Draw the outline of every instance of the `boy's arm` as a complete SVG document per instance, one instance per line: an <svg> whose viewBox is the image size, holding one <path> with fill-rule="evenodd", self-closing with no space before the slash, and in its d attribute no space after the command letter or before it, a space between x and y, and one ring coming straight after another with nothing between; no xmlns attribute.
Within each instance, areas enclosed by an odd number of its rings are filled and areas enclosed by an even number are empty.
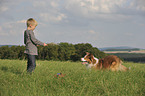
<svg viewBox="0 0 145 96"><path fill-rule="evenodd" d="M45 43L43 43L35 38L34 34L31 30L30 34L30 38L32 42L36 45L45 45Z"/></svg>
<svg viewBox="0 0 145 96"><path fill-rule="evenodd" d="M24 32L24 44L26 44L26 32Z"/></svg>

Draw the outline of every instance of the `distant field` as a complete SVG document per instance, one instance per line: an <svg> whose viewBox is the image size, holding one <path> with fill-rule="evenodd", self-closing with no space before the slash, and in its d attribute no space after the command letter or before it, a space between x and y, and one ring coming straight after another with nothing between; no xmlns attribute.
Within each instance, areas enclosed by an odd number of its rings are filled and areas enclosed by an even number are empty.
<svg viewBox="0 0 145 96"><path fill-rule="evenodd" d="M134 62L140 62L145 63L145 50L141 50L139 51L107 51L104 53L111 55L115 55L119 57L120 58L125 61L127 61L131 62L129 61Z"/></svg>
<svg viewBox="0 0 145 96"><path fill-rule="evenodd" d="M139 63L135 63L127 62L123 64L127 67L131 67L131 70L127 72L117 72L103 71L87 70L84 65L81 65L81 62L71 62L49 61L37 61L37 66L35 72L31 75L27 74L26 69L26 61L18 60L0 60L0 96L145 96L145 64ZM66 74L66 76L62 78L56 78L53 76L60 72L64 74Z"/></svg>

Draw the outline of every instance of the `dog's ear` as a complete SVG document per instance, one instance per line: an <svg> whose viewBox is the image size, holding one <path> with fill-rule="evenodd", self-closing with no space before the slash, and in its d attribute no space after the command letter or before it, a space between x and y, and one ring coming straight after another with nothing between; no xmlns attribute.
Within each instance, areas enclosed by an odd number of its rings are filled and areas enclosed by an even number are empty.
<svg viewBox="0 0 145 96"><path fill-rule="evenodd" d="M88 55L91 53L87 52L85 53Z"/></svg>
<svg viewBox="0 0 145 96"><path fill-rule="evenodd" d="M91 54L89 54L91 58L94 58L94 55L90 53Z"/></svg>
<svg viewBox="0 0 145 96"><path fill-rule="evenodd" d="M102 63L104 59L100 58L99 61L101 63Z"/></svg>

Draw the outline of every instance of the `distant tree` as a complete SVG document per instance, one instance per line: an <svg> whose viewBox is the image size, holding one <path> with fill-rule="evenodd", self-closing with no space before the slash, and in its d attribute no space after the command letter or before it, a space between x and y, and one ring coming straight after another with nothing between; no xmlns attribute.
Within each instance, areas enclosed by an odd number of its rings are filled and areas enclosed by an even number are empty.
<svg viewBox="0 0 145 96"><path fill-rule="evenodd" d="M46 60L58 60L57 56L58 58L58 50L59 46L58 45L53 43L49 43L48 46L42 47L44 46L39 46L38 49L38 54L37 58L39 59Z"/></svg>
<svg viewBox="0 0 145 96"><path fill-rule="evenodd" d="M38 59L42 59L43 58L43 54L42 49L43 51L43 46L38 46L38 56L35 57Z"/></svg>
<svg viewBox="0 0 145 96"><path fill-rule="evenodd" d="M8 48L10 49L8 50L12 50L11 51L9 59L18 59L19 58L18 55L20 48L19 50L17 46L12 46Z"/></svg>
<svg viewBox="0 0 145 96"><path fill-rule="evenodd" d="M23 59L27 58L25 56L27 55L24 54L25 46L17 46L18 54L18 59L22 60Z"/></svg>
<svg viewBox="0 0 145 96"><path fill-rule="evenodd" d="M12 50L9 50L11 49L7 46L4 46L0 47L0 55L1 59L11 59L12 58L11 55L12 54Z"/></svg>
<svg viewBox="0 0 145 96"><path fill-rule="evenodd" d="M59 43L59 47L58 52L59 55L58 56L59 60L70 60L71 59L71 55L75 54L75 48L73 44L65 43Z"/></svg>
<svg viewBox="0 0 145 96"><path fill-rule="evenodd" d="M51 43L50 44L49 43L47 47L48 49L48 53L47 51L48 55L47 53L47 58L49 58L49 60L58 60L58 52L59 46L57 44Z"/></svg>
<svg viewBox="0 0 145 96"><path fill-rule="evenodd" d="M78 55L78 57L83 57L85 54L85 52L90 52L90 51L92 47L92 45L88 43L78 43L80 44L75 44L74 46L76 50L76 55Z"/></svg>

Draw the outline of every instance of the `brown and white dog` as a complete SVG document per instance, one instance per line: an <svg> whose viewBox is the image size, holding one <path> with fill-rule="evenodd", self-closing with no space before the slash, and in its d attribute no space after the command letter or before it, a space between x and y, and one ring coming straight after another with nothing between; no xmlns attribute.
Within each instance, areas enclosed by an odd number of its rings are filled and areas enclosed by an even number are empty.
<svg viewBox="0 0 145 96"><path fill-rule="evenodd" d="M84 65L85 64L87 67L87 68L102 69L107 69L113 71L125 71L130 70L121 64L124 63L121 61L123 60L120 60L117 56L113 55L106 56L105 58L98 59L96 58L91 54L87 52L86 51L86 56L85 54L84 58L81 58L81 62L82 60Z"/></svg>

